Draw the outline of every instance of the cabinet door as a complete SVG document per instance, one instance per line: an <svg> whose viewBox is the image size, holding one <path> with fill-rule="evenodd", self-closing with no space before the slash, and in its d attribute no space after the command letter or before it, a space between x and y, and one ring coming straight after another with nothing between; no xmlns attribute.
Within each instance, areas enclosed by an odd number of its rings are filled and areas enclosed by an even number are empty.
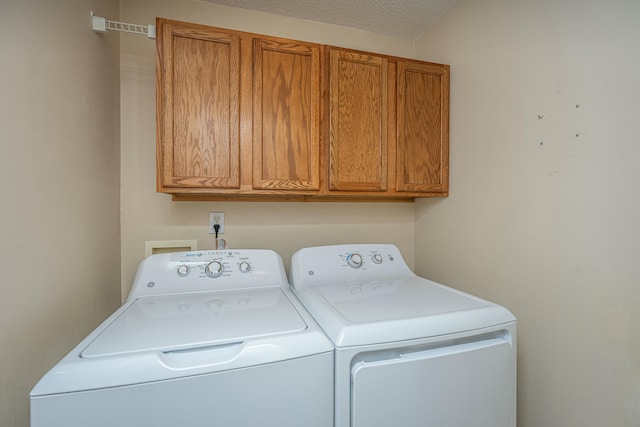
<svg viewBox="0 0 640 427"><path fill-rule="evenodd" d="M444 193L448 192L449 134L449 67L445 65L398 61L397 72L397 89L398 93L397 110L397 190L411 192L440 192Z"/></svg>
<svg viewBox="0 0 640 427"><path fill-rule="evenodd" d="M225 33L213 28L158 19L157 64L159 74L158 87L158 165L160 170L158 176L158 186L160 190L172 187L223 188L239 188L239 137L240 133L239 114L240 41L238 36L232 33Z"/></svg>
<svg viewBox="0 0 640 427"><path fill-rule="evenodd" d="M319 190L320 62L320 46L285 40L275 40L255 39L253 49L254 80L253 123L253 151L254 157L253 189L292 190Z"/></svg>
<svg viewBox="0 0 640 427"><path fill-rule="evenodd" d="M363 53L332 49L330 53L329 86L329 121L329 190L368 191L385 191L387 187L387 58L374 56Z"/></svg>

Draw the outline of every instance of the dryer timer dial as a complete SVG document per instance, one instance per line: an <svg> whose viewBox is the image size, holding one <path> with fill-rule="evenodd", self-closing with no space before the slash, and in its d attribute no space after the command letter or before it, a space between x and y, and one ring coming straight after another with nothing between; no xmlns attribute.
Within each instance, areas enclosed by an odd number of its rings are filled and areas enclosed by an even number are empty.
<svg viewBox="0 0 640 427"><path fill-rule="evenodd" d="M363 264L363 260L362 256L358 253L351 253L347 256L346 260L347 264L352 268L356 269L361 267Z"/></svg>

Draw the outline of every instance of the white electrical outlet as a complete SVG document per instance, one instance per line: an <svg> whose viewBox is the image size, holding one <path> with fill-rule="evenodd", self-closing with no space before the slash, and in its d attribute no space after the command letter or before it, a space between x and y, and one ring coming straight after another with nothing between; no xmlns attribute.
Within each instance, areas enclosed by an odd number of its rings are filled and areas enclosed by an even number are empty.
<svg viewBox="0 0 640 427"><path fill-rule="evenodd" d="M223 234L224 232L224 212L210 212L210 229L209 233L211 234L215 234L215 230L214 225L218 224L220 227L218 233L219 234Z"/></svg>

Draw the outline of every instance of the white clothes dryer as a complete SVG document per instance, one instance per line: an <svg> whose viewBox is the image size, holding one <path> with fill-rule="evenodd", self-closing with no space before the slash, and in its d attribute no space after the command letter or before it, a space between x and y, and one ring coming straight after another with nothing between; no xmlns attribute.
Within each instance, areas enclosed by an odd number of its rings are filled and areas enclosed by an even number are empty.
<svg viewBox="0 0 640 427"><path fill-rule="evenodd" d="M437 426L442 427L516 427L516 318L501 306L417 276L407 266L397 248L391 245L354 244L301 249L293 255L291 266L291 283L297 296L335 345L335 427Z"/></svg>
<svg viewBox="0 0 640 427"><path fill-rule="evenodd" d="M227 427L302 426L333 427L333 346L290 290L280 255L268 250L225 250L188 252L152 255L141 263L130 294L125 303L46 374L33 389L30 396L32 427L96 427L223 426Z"/></svg>

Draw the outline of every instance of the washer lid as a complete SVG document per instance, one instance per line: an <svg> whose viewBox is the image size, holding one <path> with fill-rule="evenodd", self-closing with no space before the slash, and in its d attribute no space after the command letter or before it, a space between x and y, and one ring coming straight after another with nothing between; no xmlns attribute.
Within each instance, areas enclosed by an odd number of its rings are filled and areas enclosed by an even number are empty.
<svg viewBox="0 0 640 427"><path fill-rule="evenodd" d="M253 338L303 331L308 327L294 306L279 287L177 295L138 298L97 336L80 354L85 358L108 356L147 351L165 351L192 348L210 345L241 342Z"/></svg>

